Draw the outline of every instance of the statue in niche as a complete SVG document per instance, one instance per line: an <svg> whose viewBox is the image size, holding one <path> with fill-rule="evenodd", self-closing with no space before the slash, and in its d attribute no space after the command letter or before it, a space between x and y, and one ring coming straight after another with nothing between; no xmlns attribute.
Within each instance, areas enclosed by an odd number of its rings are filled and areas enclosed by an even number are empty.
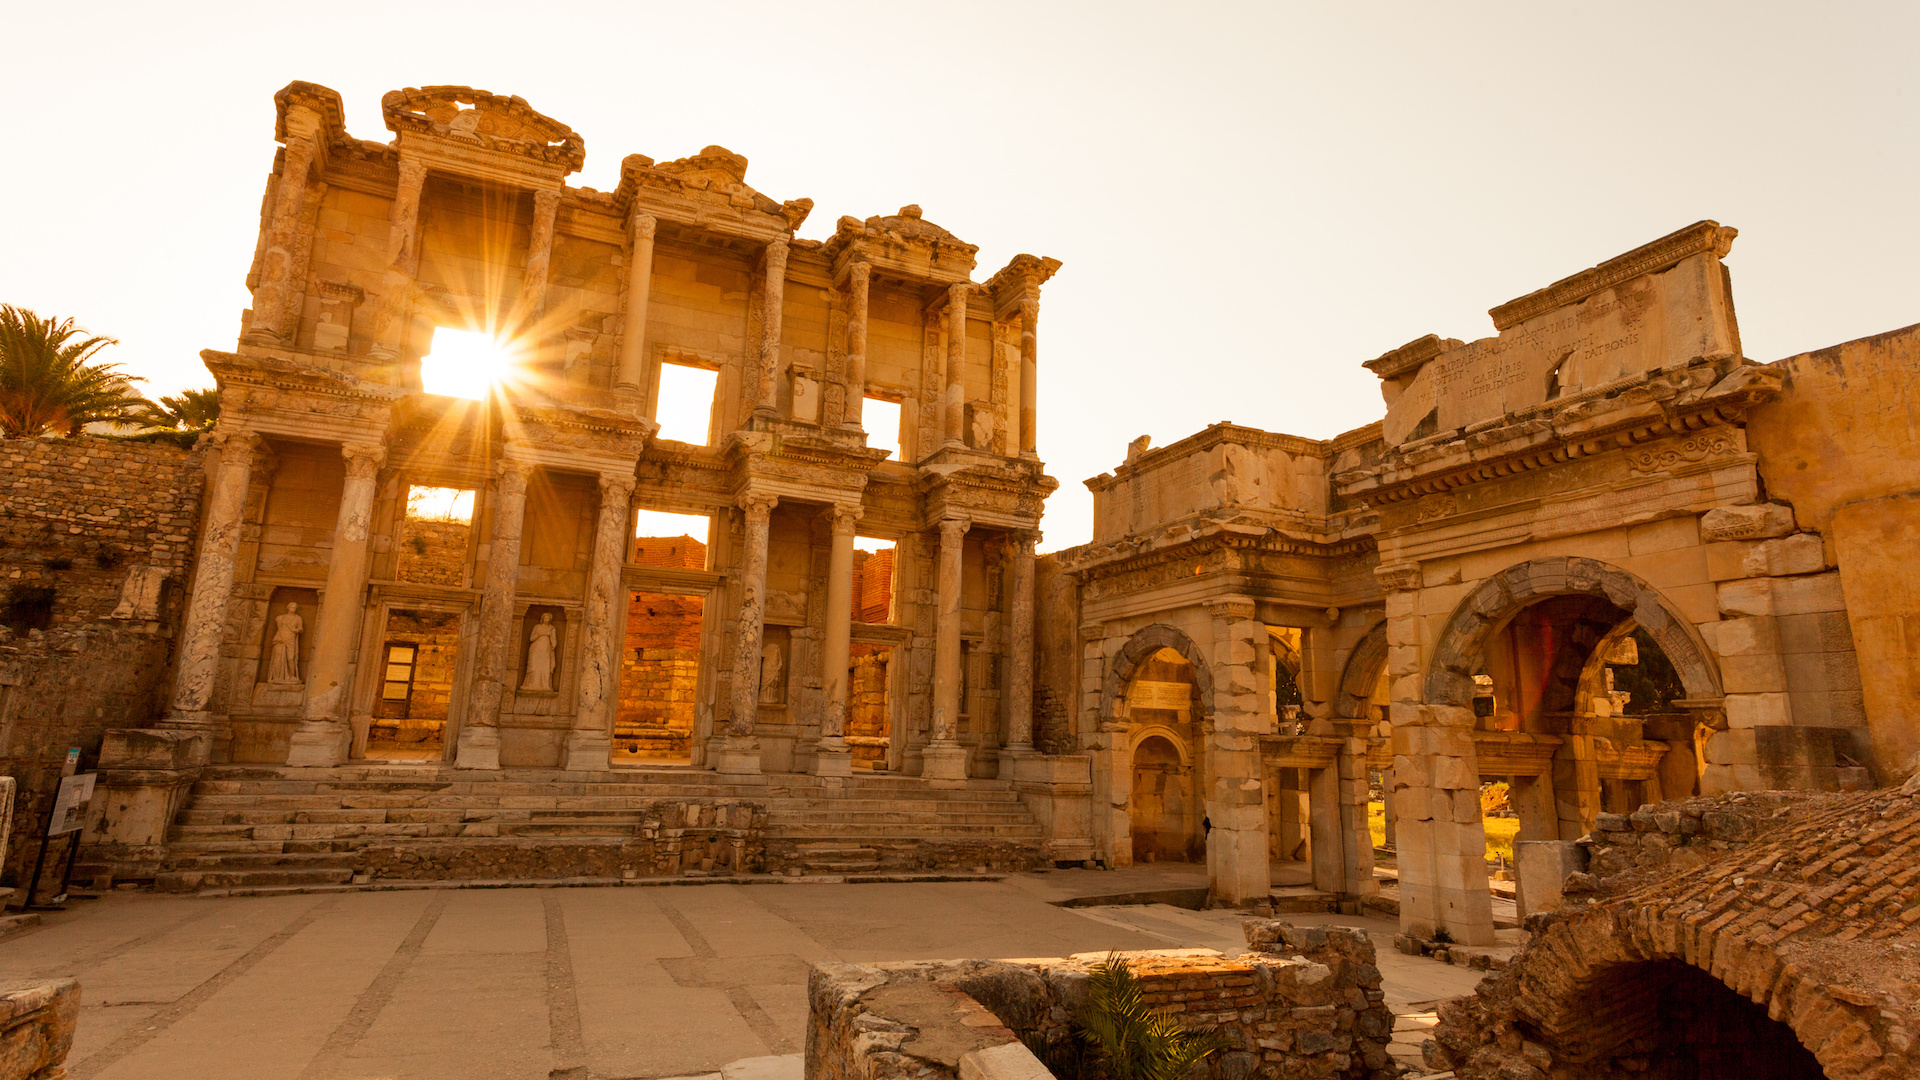
<svg viewBox="0 0 1920 1080"><path fill-rule="evenodd" d="M278 685L299 685L301 681L299 671L300 644L304 629L304 621L297 611L297 602L288 602L284 613L274 618L274 632L270 646L267 682Z"/></svg>
<svg viewBox="0 0 1920 1080"><path fill-rule="evenodd" d="M526 674L520 689L524 691L541 692L554 692L553 677L556 665L557 643L557 629L553 624L552 612L542 612L540 623L533 627L530 634L526 657Z"/></svg>
<svg viewBox="0 0 1920 1080"><path fill-rule="evenodd" d="M761 682L759 700L761 704L777 705L784 703L784 659L779 645L775 643L768 643L763 646L761 661Z"/></svg>

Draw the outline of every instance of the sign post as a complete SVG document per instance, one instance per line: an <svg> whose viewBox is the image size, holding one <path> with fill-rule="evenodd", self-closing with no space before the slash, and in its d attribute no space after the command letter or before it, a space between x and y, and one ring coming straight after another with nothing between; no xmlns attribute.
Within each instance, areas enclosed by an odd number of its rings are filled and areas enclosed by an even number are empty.
<svg viewBox="0 0 1920 1080"><path fill-rule="evenodd" d="M81 831L85 823L87 809L93 793L96 774L66 774L61 780L28 886L24 907L28 909L57 907L65 902ZM35 897L50 842L57 837L67 837L64 868L58 893L43 904L36 904Z"/></svg>

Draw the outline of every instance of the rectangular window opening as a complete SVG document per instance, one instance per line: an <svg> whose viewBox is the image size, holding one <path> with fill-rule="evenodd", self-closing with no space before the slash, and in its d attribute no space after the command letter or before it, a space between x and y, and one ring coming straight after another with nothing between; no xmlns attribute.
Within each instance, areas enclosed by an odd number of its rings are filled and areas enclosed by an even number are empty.
<svg viewBox="0 0 1920 1080"><path fill-rule="evenodd" d="M716 371L669 363L661 363L658 377L658 390L654 403L654 417L661 426L656 438L703 446L709 442L718 375Z"/></svg>
<svg viewBox="0 0 1920 1080"><path fill-rule="evenodd" d="M405 582L463 587L466 583L468 549L475 497L475 490L414 485L408 488L405 513L399 540L398 579Z"/></svg>
<svg viewBox="0 0 1920 1080"><path fill-rule="evenodd" d="M635 536L629 562L639 565L699 570L707 569L707 541L709 537L711 518L705 516L641 510L637 514Z"/></svg>
<svg viewBox="0 0 1920 1080"><path fill-rule="evenodd" d="M892 541L857 536L855 540L852 597L852 619L858 623L887 624L895 621L893 600L896 558L896 546Z"/></svg>
<svg viewBox="0 0 1920 1080"><path fill-rule="evenodd" d="M689 764L698 690L704 598L699 596L632 591L630 596L620 675L620 696L613 737L613 760L617 763L660 765Z"/></svg>
<svg viewBox="0 0 1920 1080"><path fill-rule="evenodd" d="M506 378L513 364L513 349L490 332L435 326L429 346L429 352L421 357L420 372L422 387L427 393L472 400L481 400L487 397L490 388Z"/></svg>
<svg viewBox="0 0 1920 1080"><path fill-rule="evenodd" d="M902 407L900 403L873 397L865 397L862 409L862 425L867 434L867 445L871 448L887 450L891 460L900 460Z"/></svg>

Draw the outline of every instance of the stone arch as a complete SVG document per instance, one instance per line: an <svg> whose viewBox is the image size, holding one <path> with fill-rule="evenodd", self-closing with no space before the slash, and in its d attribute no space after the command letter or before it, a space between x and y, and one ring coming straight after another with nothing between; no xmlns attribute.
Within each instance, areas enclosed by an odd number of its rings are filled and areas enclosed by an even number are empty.
<svg viewBox="0 0 1920 1080"><path fill-rule="evenodd" d="M1131 733L1128 742L1129 761L1138 748L1146 739L1154 737L1162 738L1172 745L1183 767L1190 767L1193 763L1193 756L1186 740L1167 725L1154 724L1143 726Z"/></svg>
<svg viewBox="0 0 1920 1080"><path fill-rule="evenodd" d="M1335 699L1335 717L1363 718L1367 715L1364 711L1387 659L1386 621L1383 619L1372 627L1354 647L1349 656Z"/></svg>
<svg viewBox="0 0 1920 1080"><path fill-rule="evenodd" d="M1102 685L1098 717L1104 722L1122 719L1126 688L1140 666L1162 648L1169 648L1181 654L1192 665L1195 688L1203 718L1211 719L1213 699L1211 672L1204 654L1188 635L1166 623L1154 623L1135 633L1112 659Z"/></svg>
<svg viewBox="0 0 1920 1080"><path fill-rule="evenodd" d="M1690 698L1719 698L1722 694L1720 680L1709 651L1692 626L1656 589L1632 573L1598 560L1576 557L1551 557L1518 564L1489 577L1459 603L1440 638L1424 685L1427 704L1470 707L1474 691L1473 672L1481 666L1487 641L1507 621L1530 605L1558 596L1582 595L1602 597L1631 616L1659 645L1680 676Z"/></svg>

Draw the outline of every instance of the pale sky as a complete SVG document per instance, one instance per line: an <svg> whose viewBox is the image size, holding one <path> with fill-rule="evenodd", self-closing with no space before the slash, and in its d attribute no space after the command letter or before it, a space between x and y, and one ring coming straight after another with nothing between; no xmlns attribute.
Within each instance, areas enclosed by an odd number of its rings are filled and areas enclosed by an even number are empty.
<svg viewBox="0 0 1920 1080"><path fill-rule="evenodd" d="M147 378L149 396L210 383L197 351L233 347L271 158L274 90L297 78L336 88L355 137L386 141L378 100L389 89L452 82L520 96L585 137L587 167L570 182L610 190L627 152L671 160L719 143L751 159L748 182L775 199L814 198L802 237L825 238L839 216L885 214L908 202L980 249L977 281L1023 251L1065 262L1044 295L1040 328L1040 453L1063 487L1048 503L1045 551L1086 541L1091 527L1085 479L1112 468L1141 433L1164 445L1221 419L1323 439L1379 418L1377 382L1358 364L1428 331L1469 340L1492 333L1486 309L1704 217L1742 230L1729 260L1746 354L1765 362L1920 321L1920 99L1913 64L1920 4L1626 3L1603 4L1219 3L603 3L556 4L42 4L9 6L0 105L8 151L0 177L0 298L121 339L107 355Z"/></svg>

